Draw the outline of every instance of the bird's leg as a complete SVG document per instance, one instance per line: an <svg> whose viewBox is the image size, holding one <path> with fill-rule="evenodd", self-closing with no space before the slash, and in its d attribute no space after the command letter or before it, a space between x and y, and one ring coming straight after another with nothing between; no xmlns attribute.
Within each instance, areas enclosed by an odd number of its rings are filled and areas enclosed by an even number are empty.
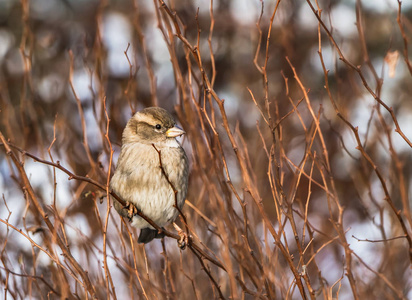
<svg viewBox="0 0 412 300"><path fill-rule="evenodd" d="M186 247L188 243L188 235L174 222L173 221L173 225L178 232L178 234L180 237L180 239L178 241L178 245L180 249L184 250Z"/></svg>
<svg viewBox="0 0 412 300"><path fill-rule="evenodd" d="M127 209L128 213L127 212L127 216L129 220L130 223L132 220L133 216L137 214L138 210L134 204L129 202L130 201L126 201L126 206L123 208Z"/></svg>

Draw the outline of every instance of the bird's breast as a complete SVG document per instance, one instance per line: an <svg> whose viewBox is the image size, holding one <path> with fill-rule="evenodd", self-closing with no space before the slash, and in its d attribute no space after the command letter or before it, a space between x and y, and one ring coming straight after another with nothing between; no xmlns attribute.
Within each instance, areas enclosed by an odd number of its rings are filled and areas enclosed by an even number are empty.
<svg viewBox="0 0 412 300"><path fill-rule="evenodd" d="M116 170L111 181L111 187L121 198L134 204L147 216L160 226L165 226L176 218L178 213L174 206L176 203L180 208L183 206L186 195L188 182L188 172L187 159L183 149L180 147L165 147L158 149L160 153L151 145L134 143L136 144L123 145L119 158ZM132 222L134 226L141 228L147 227L147 223L139 217L135 217ZM176 198L174 191L177 191Z"/></svg>

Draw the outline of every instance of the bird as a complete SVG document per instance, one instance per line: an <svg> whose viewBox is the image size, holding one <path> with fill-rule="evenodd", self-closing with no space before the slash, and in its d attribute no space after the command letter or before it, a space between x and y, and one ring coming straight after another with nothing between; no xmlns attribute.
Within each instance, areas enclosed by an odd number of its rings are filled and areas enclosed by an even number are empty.
<svg viewBox="0 0 412 300"><path fill-rule="evenodd" d="M177 126L175 120L167 110L159 107L148 107L134 114L127 123L122 135L122 144L116 168L110 182L110 189L128 204L132 204L157 225L162 228L174 222L183 206L187 195L189 169L187 156L181 144L176 138L185 134L184 130ZM132 226L141 229L137 243L146 244L156 238L159 239L164 237L164 233L157 230L137 214L131 214L129 209L113 198L113 206L122 217L128 217Z"/></svg>

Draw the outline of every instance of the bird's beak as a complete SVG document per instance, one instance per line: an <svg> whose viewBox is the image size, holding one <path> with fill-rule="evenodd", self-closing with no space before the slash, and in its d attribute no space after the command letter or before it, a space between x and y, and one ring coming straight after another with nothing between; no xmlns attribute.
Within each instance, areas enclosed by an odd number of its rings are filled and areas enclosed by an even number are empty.
<svg viewBox="0 0 412 300"><path fill-rule="evenodd" d="M166 131L166 136L170 138L173 137L177 137L182 135L185 134L185 131L178 127L179 126L175 126L171 128Z"/></svg>

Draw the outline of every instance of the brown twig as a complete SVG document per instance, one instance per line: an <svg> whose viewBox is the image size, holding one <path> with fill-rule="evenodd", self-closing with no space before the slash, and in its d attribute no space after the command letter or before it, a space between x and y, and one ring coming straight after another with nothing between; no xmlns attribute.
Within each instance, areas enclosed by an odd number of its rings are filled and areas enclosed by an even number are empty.
<svg viewBox="0 0 412 300"><path fill-rule="evenodd" d="M0 138L3 144L6 147L7 153L13 157L15 157L13 153L9 147L10 146L17 150L24 155L30 157L35 161L47 165L52 166L64 172L69 176L69 180L73 179L86 182L93 185L98 188L102 191L106 191L106 185L103 185L96 181L88 177L80 176L73 173L63 166L62 166L58 160L54 163L40 158L15 146L7 143L0 131ZM202 250L197 244L190 240L189 244L189 248L196 250L201 256L208 260L215 265L223 270L226 270L222 263L219 262L212 257L207 253ZM163 232L167 236L177 240L179 240L180 236L176 234L170 232L160 227L149 218L140 211L138 209L136 213L152 226L158 230ZM122 199L115 193L113 191L109 191L109 194L117 200L122 206L127 206L126 202ZM22 168L21 170L23 173L24 171ZM28 183L27 176L26 178Z"/></svg>
<svg viewBox="0 0 412 300"><path fill-rule="evenodd" d="M71 254L70 250L64 243L61 238L57 233L47 214L44 211L37 198L23 167L22 163L18 159L16 155L12 151L9 145L1 132L0 133L0 140L5 148L7 154L11 159L18 170L22 181L22 187L26 190L33 205L47 226L50 232L53 236L63 253L65 258L69 261L71 265L81 277L83 281L84 288L95 298L96 293L94 287L91 282L88 275L77 261ZM49 162L50 165L58 165Z"/></svg>

